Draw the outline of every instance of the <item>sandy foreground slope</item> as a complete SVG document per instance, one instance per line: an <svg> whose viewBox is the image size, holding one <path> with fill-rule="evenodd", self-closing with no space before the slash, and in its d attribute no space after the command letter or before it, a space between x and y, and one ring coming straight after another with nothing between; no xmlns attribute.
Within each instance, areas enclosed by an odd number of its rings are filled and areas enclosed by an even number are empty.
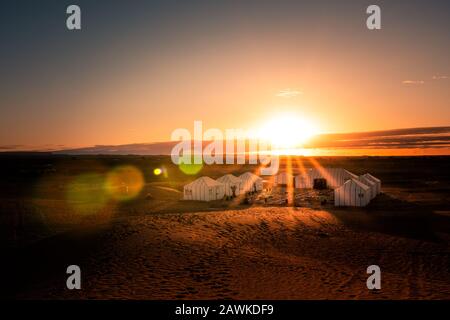
<svg viewBox="0 0 450 320"><path fill-rule="evenodd" d="M33 249L33 256L43 264L36 267L38 278L28 280L16 295L20 298L60 298L67 299L90 298L107 299L111 298L140 299L389 299L450 299L450 250L448 242L432 242L349 228L331 213L301 208L251 208L242 210L201 213L153 215L132 217L115 220L103 226L76 232ZM79 264L82 270L82 290L68 291L65 287L66 276L62 267L68 263ZM366 267L373 264L380 265L382 273L382 290L371 291L366 288ZM58 263L58 272L53 268Z"/></svg>

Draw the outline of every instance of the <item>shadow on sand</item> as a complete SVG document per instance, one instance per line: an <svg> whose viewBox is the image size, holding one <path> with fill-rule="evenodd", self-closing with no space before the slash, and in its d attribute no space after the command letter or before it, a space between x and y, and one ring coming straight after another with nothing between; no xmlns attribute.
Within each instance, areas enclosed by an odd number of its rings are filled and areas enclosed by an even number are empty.
<svg viewBox="0 0 450 320"><path fill-rule="evenodd" d="M94 272L83 267L87 262L88 257L96 256L101 259L101 251L102 245L106 240L105 235L108 233L110 226L106 224L105 225L92 227L81 230L78 228L69 232L65 232L36 242L21 248L11 248L4 253L5 261L0 267L4 280L5 287L1 296L7 298L17 298L17 295L25 290L34 290L39 288L44 284L60 289L64 289L66 285L65 280L68 276L66 273L67 266L75 264L80 266L84 275ZM107 270L94 270L97 272L104 272Z"/></svg>
<svg viewBox="0 0 450 320"><path fill-rule="evenodd" d="M381 193L365 208L334 208L328 211L343 223L351 228L377 232L420 240L433 241L437 242L441 240L436 233L450 233L450 216L442 216L435 214L431 208L423 206L403 200L395 198L385 193Z"/></svg>

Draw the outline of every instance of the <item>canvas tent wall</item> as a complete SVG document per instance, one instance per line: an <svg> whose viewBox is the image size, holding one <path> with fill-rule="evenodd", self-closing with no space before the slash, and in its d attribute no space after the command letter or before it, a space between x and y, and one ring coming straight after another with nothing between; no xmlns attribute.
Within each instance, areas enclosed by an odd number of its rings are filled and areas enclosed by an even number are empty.
<svg viewBox="0 0 450 320"><path fill-rule="evenodd" d="M328 187L333 189L341 186L350 179L356 179L359 177L345 169L341 168L325 168L321 169L313 168L309 168L295 178L295 188L313 188L315 179L326 179Z"/></svg>
<svg viewBox="0 0 450 320"><path fill-rule="evenodd" d="M184 200L193 200L206 201L219 200L223 198L225 193L225 188L224 184L218 182L208 177L204 176L204 177L199 178L192 182L184 186Z"/></svg>
<svg viewBox="0 0 450 320"><path fill-rule="evenodd" d="M256 175L250 172L247 172L239 176L239 178L241 182L241 193L257 191L261 191L263 188L263 179Z"/></svg>
<svg viewBox="0 0 450 320"><path fill-rule="evenodd" d="M376 183L376 192L378 195L381 191L381 180L368 173L367 173L362 176L368 179Z"/></svg>
<svg viewBox="0 0 450 320"><path fill-rule="evenodd" d="M349 206L364 207L370 202L371 198L370 187L355 179L351 179L346 182L340 187L334 190L334 198L335 206Z"/></svg>
<svg viewBox="0 0 450 320"><path fill-rule="evenodd" d="M295 188L306 189L311 189L313 186L313 182L312 182L309 174L301 174L294 177L294 186Z"/></svg>
<svg viewBox="0 0 450 320"><path fill-rule="evenodd" d="M293 185L294 181L294 177L290 174L285 172L282 172L275 176L274 181L275 184L278 185Z"/></svg>
<svg viewBox="0 0 450 320"><path fill-rule="evenodd" d="M227 174L217 179L216 181L220 183L224 184L224 189L225 195L230 196L236 195L236 196L240 194L241 184L241 180L237 177L231 174ZM234 190L234 195L233 192L233 188Z"/></svg>
<svg viewBox="0 0 450 320"><path fill-rule="evenodd" d="M376 183L371 180L370 180L362 175L363 176L359 176L357 180L370 187L371 199L375 198L377 194L377 187Z"/></svg>

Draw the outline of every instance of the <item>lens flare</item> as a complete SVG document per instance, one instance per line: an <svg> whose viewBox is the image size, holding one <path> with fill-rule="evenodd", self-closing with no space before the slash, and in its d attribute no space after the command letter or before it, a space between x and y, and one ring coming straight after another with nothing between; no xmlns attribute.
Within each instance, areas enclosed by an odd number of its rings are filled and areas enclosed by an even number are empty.
<svg viewBox="0 0 450 320"><path fill-rule="evenodd" d="M194 175L200 172L203 167L203 165L201 164L190 164L180 163L179 165L179 169L185 174L190 175Z"/></svg>
<svg viewBox="0 0 450 320"><path fill-rule="evenodd" d="M87 174L82 174L73 179L68 185L66 191L66 198L67 202L77 213L84 214L94 214L100 211L107 204L108 196L104 189L105 179L103 175L95 173L85 173Z"/></svg>
<svg viewBox="0 0 450 320"><path fill-rule="evenodd" d="M161 175L162 171L163 170L159 168L155 168L153 171L154 175L158 176Z"/></svg>
<svg viewBox="0 0 450 320"><path fill-rule="evenodd" d="M125 201L135 198L139 194L142 189L144 185L144 179L141 171L136 168L132 166L122 166L116 168L107 174L105 185L105 188L114 200Z"/></svg>
<svg viewBox="0 0 450 320"><path fill-rule="evenodd" d="M193 161L190 163L179 162L178 167L184 174L191 175L195 175L201 171L203 167L203 160L201 155L195 155L193 157ZM198 164L194 163L196 162L201 162Z"/></svg>

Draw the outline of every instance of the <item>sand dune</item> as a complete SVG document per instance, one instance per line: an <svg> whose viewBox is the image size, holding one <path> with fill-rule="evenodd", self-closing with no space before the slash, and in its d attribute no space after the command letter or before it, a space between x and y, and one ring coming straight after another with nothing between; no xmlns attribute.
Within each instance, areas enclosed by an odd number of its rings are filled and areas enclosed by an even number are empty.
<svg viewBox="0 0 450 320"><path fill-rule="evenodd" d="M71 291L64 289L66 275L42 277L32 286L17 295L22 298L70 298L182 299L375 299L380 298L403 299L448 299L450 295L449 247L447 243L436 243L393 236L380 233L353 230L347 227L330 212L291 208L253 208L243 210L203 213L154 215L125 218L104 226L76 232L59 240L60 246L64 252L71 251L82 268L83 276L82 291ZM370 292L366 287L366 267L372 264L380 265L382 272L382 290ZM47 264L64 254L52 251ZM97 246L92 246L92 237L84 234L95 234ZM70 246L75 236L77 247Z"/></svg>

